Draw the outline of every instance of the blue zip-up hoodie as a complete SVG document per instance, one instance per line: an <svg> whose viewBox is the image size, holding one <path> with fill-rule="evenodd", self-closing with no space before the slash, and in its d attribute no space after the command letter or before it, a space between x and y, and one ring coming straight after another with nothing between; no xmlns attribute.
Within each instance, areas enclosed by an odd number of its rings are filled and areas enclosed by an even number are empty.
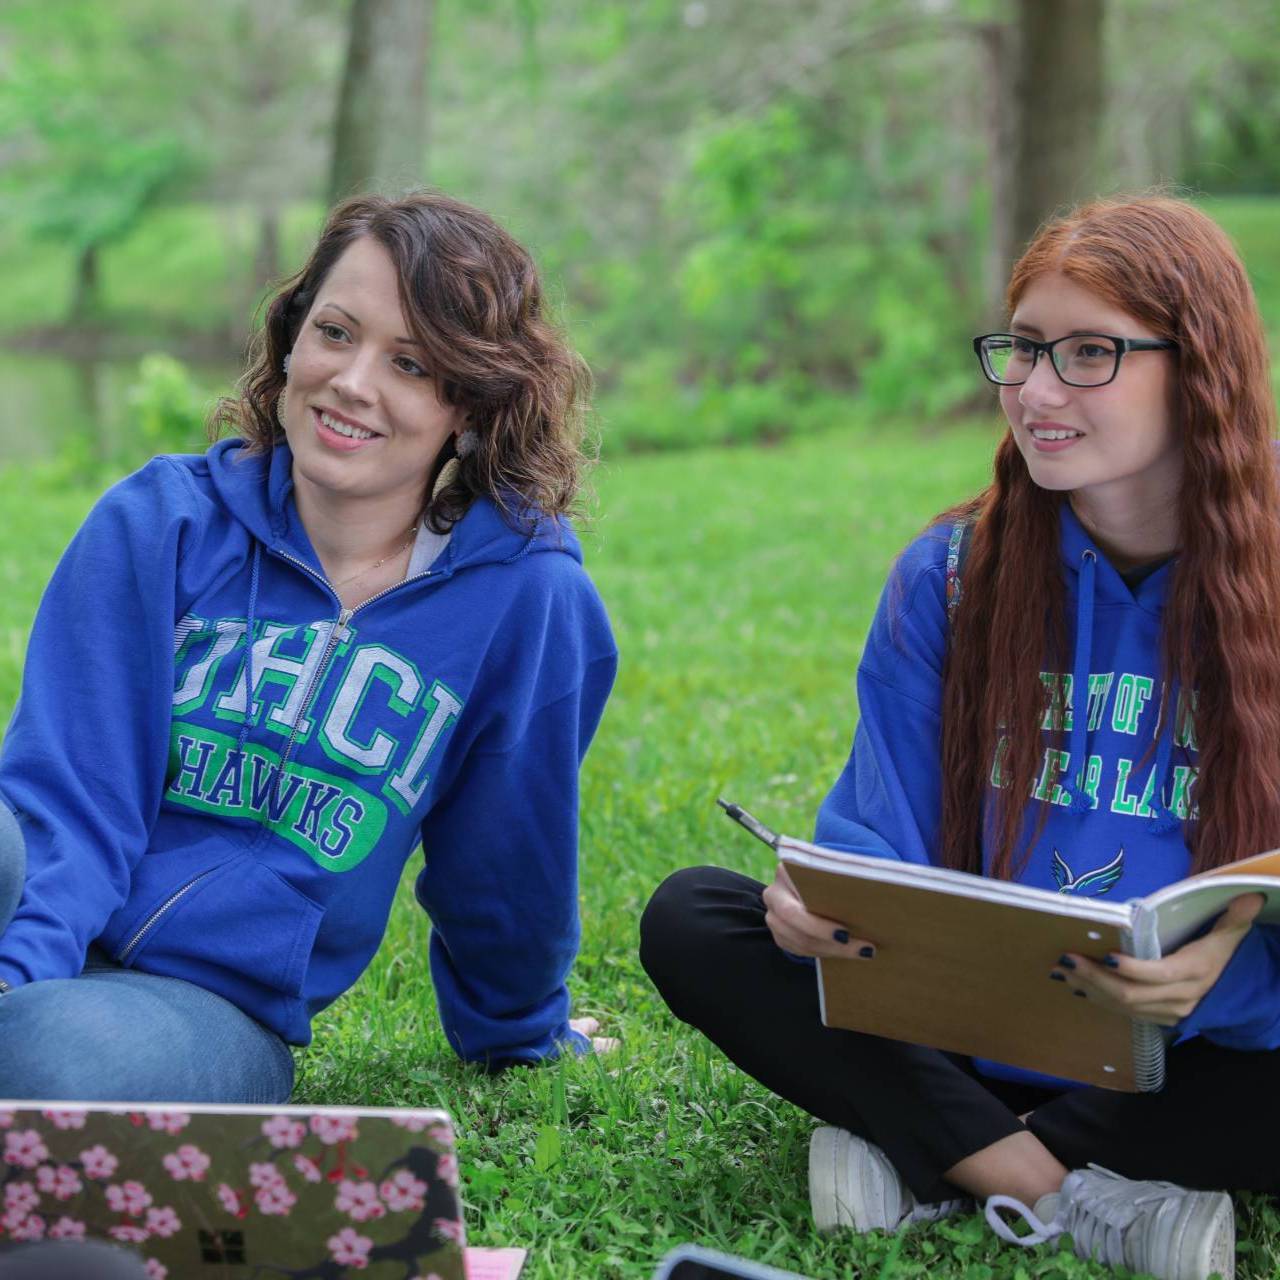
<svg viewBox="0 0 1280 1280"><path fill-rule="evenodd" d="M1162 566L1130 590L1064 502L1061 506L1061 554L1073 669L1041 673L1066 717L1067 751L1059 751L1052 727L1044 729L1045 748L1035 794L1051 802L1047 820L1018 878L1023 883L1061 893L1129 900L1187 876L1191 866L1181 824L1197 820L1189 798L1198 758L1187 698L1175 690L1166 724L1158 724L1161 700L1160 623L1173 563ZM818 813L815 841L830 848L924 863L939 861L941 711L942 677L947 642L946 563L951 527L938 526L918 538L902 555L880 601L857 676L860 717L849 761ZM1180 1040L1198 1034L1224 1046L1247 1050L1280 1048L1280 930L1255 925L1215 985L1178 1029ZM978 1062L986 1073L1041 1083L1065 1083L997 1063ZM1033 831L1038 804L1028 805L1026 836ZM873 938L873 920L859 924Z"/></svg>
<svg viewBox="0 0 1280 1280"><path fill-rule="evenodd" d="M516 532L485 498L472 505L429 568L348 612L337 601L295 511L288 447L255 458L230 439L201 456L159 457L109 491L91 513L56 569L33 626L19 702L0 751L0 793L20 819L29 866L19 911L0 939L0 979L10 985L77 975L92 941L128 967L189 980L224 996L295 1044L309 1042L311 1018L355 982L379 946L404 863L420 840L426 857L415 890L433 923L429 960L447 1040L463 1058L494 1063L541 1058L585 1041L569 1029L566 979L577 950L577 773L614 679L617 655L605 612L566 524L542 518L531 532ZM253 681L252 713L245 718L247 680Z"/></svg>

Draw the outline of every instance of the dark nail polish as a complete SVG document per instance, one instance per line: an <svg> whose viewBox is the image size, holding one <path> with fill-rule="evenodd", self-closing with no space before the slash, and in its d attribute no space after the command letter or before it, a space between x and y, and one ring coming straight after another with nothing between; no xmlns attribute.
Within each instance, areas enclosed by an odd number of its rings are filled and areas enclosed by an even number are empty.
<svg viewBox="0 0 1280 1280"><path fill-rule="evenodd" d="M850 940L849 932L845 929L841 928L837 928L833 933L833 939L838 943L842 945L847 945Z"/></svg>
<svg viewBox="0 0 1280 1280"><path fill-rule="evenodd" d="M1078 989L1073 990L1073 995L1080 998L1087 998L1087 995L1085 991Z"/></svg>
<svg viewBox="0 0 1280 1280"><path fill-rule="evenodd" d="M874 957L875 952L873 947L869 945L864 945L859 950L860 957L869 959Z"/></svg>
<svg viewBox="0 0 1280 1280"><path fill-rule="evenodd" d="M1066 955L1061 955L1057 963L1063 968L1069 970L1075 970L1077 966L1073 959Z"/></svg>
<svg viewBox="0 0 1280 1280"><path fill-rule="evenodd" d="M1119 967L1119 962L1117 958L1111 955L1107 955L1103 960L1104 965L1115 970Z"/></svg>
<svg viewBox="0 0 1280 1280"><path fill-rule="evenodd" d="M1065 975L1056 971L1052 971L1049 976L1053 980L1061 982L1065 982L1066 980Z"/></svg>

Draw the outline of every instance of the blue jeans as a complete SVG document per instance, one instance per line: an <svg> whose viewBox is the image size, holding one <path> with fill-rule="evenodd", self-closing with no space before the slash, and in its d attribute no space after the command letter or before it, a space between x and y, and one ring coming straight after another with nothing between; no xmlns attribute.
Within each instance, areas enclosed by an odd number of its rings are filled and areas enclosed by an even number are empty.
<svg viewBox="0 0 1280 1280"><path fill-rule="evenodd" d="M92 949L79 977L31 982L0 996L0 1098L22 1100L157 1102L162 1101L275 1104L287 1101L293 1084L293 1057L282 1039L225 999L190 982L125 969ZM0 799L0 935L18 907L25 872L25 849L21 830L6 805Z"/></svg>

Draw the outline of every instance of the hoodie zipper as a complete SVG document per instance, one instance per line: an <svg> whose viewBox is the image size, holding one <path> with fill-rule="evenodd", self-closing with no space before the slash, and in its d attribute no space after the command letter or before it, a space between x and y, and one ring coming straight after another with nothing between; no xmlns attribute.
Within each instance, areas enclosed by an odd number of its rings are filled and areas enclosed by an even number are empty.
<svg viewBox="0 0 1280 1280"><path fill-rule="evenodd" d="M273 791L273 804L279 803L279 788L297 739L299 725L310 709L317 691L326 674L337 646L346 635L351 619L357 612L381 598L413 582L433 576L433 570L426 570L391 586L348 609L339 604L340 612L327 642L325 651L305 695L279 763ZM327 589L337 599L336 592L330 583L307 564L286 552L272 551L275 555L301 569ZM247 691L246 704L246 716L252 704L252 691Z"/></svg>
<svg viewBox="0 0 1280 1280"><path fill-rule="evenodd" d="M115 956L116 962L123 963L156 924L174 905L196 885L213 873L213 868L198 875L167 898L143 923Z"/></svg>

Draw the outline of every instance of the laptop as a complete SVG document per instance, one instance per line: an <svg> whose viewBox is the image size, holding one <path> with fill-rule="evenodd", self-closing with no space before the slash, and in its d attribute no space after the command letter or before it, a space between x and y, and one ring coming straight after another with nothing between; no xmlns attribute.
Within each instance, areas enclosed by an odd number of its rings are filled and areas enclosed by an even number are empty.
<svg viewBox="0 0 1280 1280"><path fill-rule="evenodd" d="M331 1280L357 1273L369 1280L466 1280L463 1227L452 1121L440 1110L145 1105L41 1106L0 1102L0 1263L6 1250L35 1241L106 1239L130 1247L142 1257L149 1280Z"/></svg>

